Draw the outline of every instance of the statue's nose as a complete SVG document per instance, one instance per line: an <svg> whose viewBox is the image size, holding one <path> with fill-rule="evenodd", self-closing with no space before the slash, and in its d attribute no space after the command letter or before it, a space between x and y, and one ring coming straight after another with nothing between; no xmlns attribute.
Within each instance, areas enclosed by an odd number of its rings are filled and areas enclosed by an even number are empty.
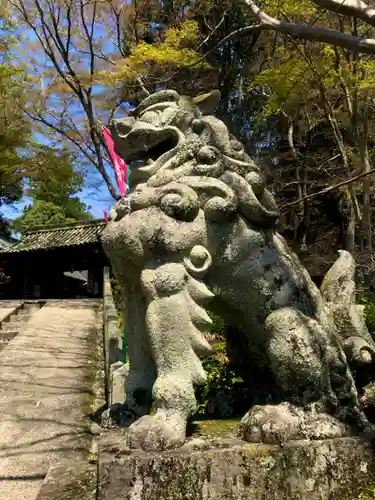
<svg viewBox="0 0 375 500"><path fill-rule="evenodd" d="M111 123L111 127L116 131L119 136L124 136L128 134L131 130L135 122L135 118L133 117L127 117L125 118L112 120Z"/></svg>

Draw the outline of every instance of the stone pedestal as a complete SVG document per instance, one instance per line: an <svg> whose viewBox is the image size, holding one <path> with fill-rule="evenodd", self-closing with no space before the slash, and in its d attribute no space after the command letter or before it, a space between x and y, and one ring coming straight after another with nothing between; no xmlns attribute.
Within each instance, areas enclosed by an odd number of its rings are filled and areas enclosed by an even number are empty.
<svg viewBox="0 0 375 500"><path fill-rule="evenodd" d="M375 486L375 457L372 440L357 438L348 438L311 442L307 441L291 442L283 446L256 445L233 440L212 440L194 439L180 450L150 454L124 448L124 435L119 431L110 431L103 438L100 456L98 499L103 500L285 500L352 500L360 498L374 498L365 494Z"/></svg>

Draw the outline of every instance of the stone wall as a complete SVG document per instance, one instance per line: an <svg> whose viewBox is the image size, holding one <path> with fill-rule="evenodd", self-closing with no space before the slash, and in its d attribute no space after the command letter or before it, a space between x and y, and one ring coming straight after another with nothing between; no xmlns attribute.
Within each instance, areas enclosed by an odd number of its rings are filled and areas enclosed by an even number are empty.
<svg viewBox="0 0 375 500"><path fill-rule="evenodd" d="M194 449L193 443L186 445L180 450L150 454L126 450L123 446L124 438L119 436L119 444L117 452L113 442L106 449L102 446L99 469L99 487L97 499L102 500L120 499L125 500L352 500L373 498L375 465L372 441L355 438L347 438L319 441L307 441L291 442L281 446L274 446L236 442L222 443L219 448L213 443L209 446L203 444L203 449Z"/></svg>
<svg viewBox="0 0 375 500"><path fill-rule="evenodd" d="M104 270L103 316L104 328L105 369L107 400L109 405L120 402L124 402L124 396L123 377L118 374L123 372L122 368L124 359L123 346L123 333L119 328L117 315L112 293L110 278L110 270L107 266Z"/></svg>
<svg viewBox="0 0 375 500"><path fill-rule="evenodd" d="M370 500L373 496L375 464L372 440L348 438L309 442L305 441L289 443L283 446L254 445L239 442L212 444L212 448L197 449L192 442L178 451L151 454L129 451L124 445L124 434L119 431L109 431L106 436L102 436L98 464L86 463L51 468L37 500L233 500Z"/></svg>

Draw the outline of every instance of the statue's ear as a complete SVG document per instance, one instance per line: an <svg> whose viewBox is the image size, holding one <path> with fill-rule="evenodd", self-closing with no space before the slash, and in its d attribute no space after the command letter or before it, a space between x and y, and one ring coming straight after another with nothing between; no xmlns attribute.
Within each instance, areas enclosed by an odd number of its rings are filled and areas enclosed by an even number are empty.
<svg viewBox="0 0 375 500"><path fill-rule="evenodd" d="M221 94L219 90L213 90L211 92L197 96L198 97L193 98L193 103L198 106L203 115L211 114L218 106L220 103L221 98Z"/></svg>

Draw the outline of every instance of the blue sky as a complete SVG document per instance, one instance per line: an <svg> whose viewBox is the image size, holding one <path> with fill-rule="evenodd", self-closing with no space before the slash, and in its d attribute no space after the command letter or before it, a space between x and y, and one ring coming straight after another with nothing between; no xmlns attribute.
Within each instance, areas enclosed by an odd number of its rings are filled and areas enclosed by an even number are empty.
<svg viewBox="0 0 375 500"><path fill-rule="evenodd" d="M105 186L101 186L95 194L91 188L84 188L84 189L80 196L81 200L88 205L91 205L91 213L97 218L103 218L103 211L108 211L114 203ZM25 206L32 202L26 196L20 202L10 206L4 206L0 209L6 218L13 219L19 216Z"/></svg>

